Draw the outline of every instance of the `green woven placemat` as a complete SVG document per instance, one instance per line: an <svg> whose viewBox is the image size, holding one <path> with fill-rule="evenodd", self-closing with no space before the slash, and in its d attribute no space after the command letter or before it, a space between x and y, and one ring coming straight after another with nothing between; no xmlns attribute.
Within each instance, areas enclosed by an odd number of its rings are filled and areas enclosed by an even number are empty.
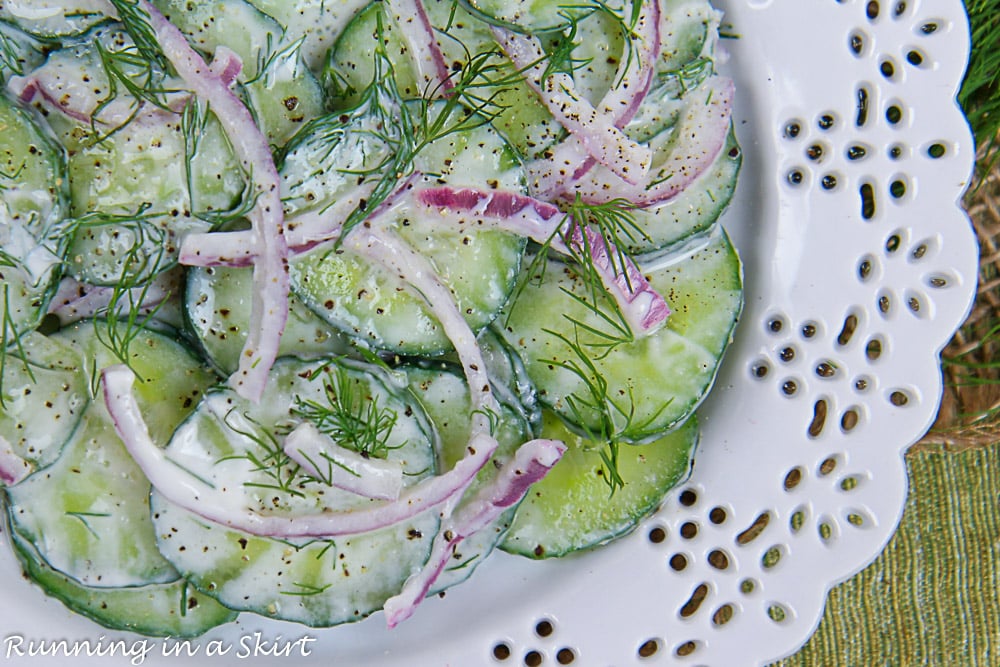
<svg viewBox="0 0 1000 667"><path fill-rule="evenodd" d="M832 590L825 613L816 633L800 652L776 665L783 667L998 667L1000 661L1000 493L1000 444L957 452L927 446L907 457L910 492L901 525L881 556L866 571Z"/></svg>

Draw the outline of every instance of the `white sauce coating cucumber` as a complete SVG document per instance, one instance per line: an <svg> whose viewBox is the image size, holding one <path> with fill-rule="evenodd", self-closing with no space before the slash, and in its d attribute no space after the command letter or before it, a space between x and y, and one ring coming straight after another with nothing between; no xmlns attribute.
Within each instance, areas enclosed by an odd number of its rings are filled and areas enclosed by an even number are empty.
<svg viewBox="0 0 1000 667"><path fill-rule="evenodd" d="M569 266L557 264L548 267L541 282L528 282L523 296L500 315L502 336L517 350L538 390L540 400L580 430L600 434L602 419L609 420L618 436L633 443L653 438L681 424L703 399L711 385L742 308L742 268L737 254L726 236L720 233L705 247L684 260L648 272L649 281L674 309L665 327L654 333L607 349L601 346L608 341L585 330L574 331L573 320L600 331L608 331L611 327L578 299L588 300L587 288ZM607 384L604 391L592 392L587 385L601 386L594 378L595 369ZM580 367L579 374L565 368L568 363ZM577 353L567 341L579 341Z"/></svg>
<svg viewBox="0 0 1000 667"><path fill-rule="evenodd" d="M197 637L214 627L234 620L237 614L196 590L183 579L167 583L115 588L101 588L86 586L52 568L31 544L15 532L11 534L11 545L27 576L68 608L91 619L107 628L132 632L144 635L175 638Z"/></svg>
<svg viewBox="0 0 1000 667"><path fill-rule="evenodd" d="M393 273L371 263L348 248L336 248L329 242L294 258L291 264L292 290L307 306L332 325L376 348L407 354L438 354L451 349L451 343L419 294ZM435 216L428 216L402 203L389 209L392 226L402 239L414 245L430 260L444 284L452 291L470 326L477 331L491 322L512 291L525 240L500 231L452 229ZM363 168L355 163L359 154L366 157L364 169L378 164L389 147L377 145L377 120L362 107L357 115L347 115L347 125L338 128L339 115L315 127L315 133L297 139L282 165L282 176L296 202L301 199L318 209L333 203L331 195L343 189L345 180ZM424 175L413 187L436 183L516 190L521 186L521 171L506 142L487 124L448 134L430 143L416 158L415 170ZM434 103L425 111L432 123L442 114L461 118L462 110L451 111L442 103ZM424 109L414 103L412 111L423 118ZM350 138L352 130L361 136ZM360 152L371 143L373 149Z"/></svg>
<svg viewBox="0 0 1000 667"><path fill-rule="evenodd" d="M405 370L412 392L417 396L435 427L440 438L439 456L441 469L448 470L464 455L471 434L466 416L470 410L468 386L456 369L444 364L433 364L427 368L407 366ZM491 552L509 528L514 511L508 510L490 527L476 533L461 542L452 557L452 563L437 580L430 592L434 593L464 581ZM491 463L482 469L465 493L464 498L473 498L477 490L495 478L499 467L506 463L520 444L531 438L529 425L516 409L501 403L502 412L499 416L495 433L500 444ZM461 500L455 511L463 507Z"/></svg>
<svg viewBox="0 0 1000 667"><path fill-rule="evenodd" d="M13 529L32 542L49 565L89 587L133 586L177 580L177 573L158 551L149 517L148 500L150 485L117 437L103 401L91 400L79 426L55 463L8 490L8 502ZM187 349L170 338L149 332L139 332L129 347L128 359L142 379L137 389L155 441L162 444L197 403L201 393L217 379ZM97 391L99 370L119 361L103 342L108 334L106 322L83 321L54 335L56 342L80 351L88 389Z"/></svg>
<svg viewBox="0 0 1000 667"><path fill-rule="evenodd" d="M253 536L212 523L167 502L154 492L153 517L160 549L194 585L229 607L320 627L360 620L379 608L427 558L439 522L435 510L375 532L324 540L285 540ZM226 388L210 393L191 417L178 429L165 453L177 464L179 473L210 481L233 497L232 503L269 514L288 515L324 507L342 509L377 502L325 485L279 453L281 439L304 419L291 409L302 401L331 405L326 389L334 381L328 373L346 373L356 398L349 399L358 409L370 404L396 417L385 437L386 457L402 463L405 473L404 484L411 485L435 472L434 439L421 407L408 391L388 387L375 368L331 360L313 363L287 358L272 368L267 403L253 406Z"/></svg>

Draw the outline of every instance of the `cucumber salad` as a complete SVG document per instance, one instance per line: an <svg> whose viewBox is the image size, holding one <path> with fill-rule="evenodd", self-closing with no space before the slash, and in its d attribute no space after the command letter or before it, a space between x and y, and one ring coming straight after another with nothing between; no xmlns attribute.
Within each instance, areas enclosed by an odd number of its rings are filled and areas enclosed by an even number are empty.
<svg viewBox="0 0 1000 667"><path fill-rule="evenodd" d="M424 598L463 581L495 548L530 558L559 557L607 543L635 528L690 471L699 434L695 412L712 384L743 305L741 261L718 220L733 194L742 156L731 128L732 81L719 73L721 15L705 0L609 0L505 2L470 0L0 0L0 316L0 507L9 544L27 577L66 606L104 626L156 636L191 637L248 612L323 628L382 612L390 628L410 617Z"/></svg>

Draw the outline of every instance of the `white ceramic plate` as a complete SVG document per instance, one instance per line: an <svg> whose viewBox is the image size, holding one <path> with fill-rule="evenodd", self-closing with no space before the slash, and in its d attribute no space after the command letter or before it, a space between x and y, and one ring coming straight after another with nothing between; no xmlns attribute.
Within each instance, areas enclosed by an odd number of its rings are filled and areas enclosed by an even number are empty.
<svg viewBox="0 0 1000 667"><path fill-rule="evenodd" d="M381 614L357 625L319 631L247 616L187 646L197 664L319 664L337 667L439 665L691 665L721 667L764 664L796 650L816 628L828 588L859 570L879 553L896 526L907 492L902 452L930 426L942 389L938 354L969 310L977 275L977 245L958 200L970 176L975 146L954 99L968 53L968 28L961 0L719 0L731 33L729 70L738 83L736 128L746 156L737 197L723 220L745 258L747 308L715 390L703 411L704 435L692 479L668 499L659 513L628 538L607 548L561 561L537 563L499 554L475 572L473 581L426 603L402 628L386 632ZM0 613L0 661L16 664L90 664L90 660L40 657L8 660L12 640L90 640L105 651L116 638L126 640L118 657L99 664L174 664L179 658L163 657L163 642L104 632L22 581L6 553L0 573L5 586ZM228 649L224 655L205 656L210 648ZM296 657L265 656L276 649Z"/></svg>

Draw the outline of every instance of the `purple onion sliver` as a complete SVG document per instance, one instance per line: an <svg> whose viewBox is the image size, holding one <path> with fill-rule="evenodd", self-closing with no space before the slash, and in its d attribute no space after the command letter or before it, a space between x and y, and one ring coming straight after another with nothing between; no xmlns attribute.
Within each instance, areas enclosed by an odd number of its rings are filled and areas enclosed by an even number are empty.
<svg viewBox="0 0 1000 667"><path fill-rule="evenodd" d="M279 343L288 317L289 278L287 268L288 249L283 234L284 223L279 178L268 141L243 102L188 43L184 34L147 0L137 0L137 6L149 16L151 26L163 52L179 75L197 96L207 103L219 119L232 147L242 166L252 179L256 198L255 205L248 215L253 229L257 254L253 274L253 294L248 337L241 354L237 371L230 378L230 384L243 396L254 401L260 401L269 371L277 356Z"/></svg>
<svg viewBox="0 0 1000 667"><path fill-rule="evenodd" d="M435 540L431 554L423 568L408 579L400 593L386 601L384 608L388 627L393 628L411 616L444 570L452 556L455 548L461 541L486 528L506 511L521 501L532 485L544 477L561 458L566 449L566 444L553 440L539 439L526 442L520 446L512 460L502 467L493 481L485 486L444 525Z"/></svg>
<svg viewBox="0 0 1000 667"><path fill-rule="evenodd" d="M17 454L9 442L2 436L0 436L0 485L12 486L21 481L33 472L34 468L33 464Z"/></svg>
<svg viewBox="0 0 1000 667"><path fill-rule="evenodd" d="M127 450L153 486L166 500L211 522L255 535L287 539L306 537L318 538L365 533L394 525L458 498L496 451L496 441L487 434L473 435L468 446L468 454L446 473L426 479L403 490L398 499L353 510L335 510L289 516L267 515L252 511L231 492L221 491L180 470L152 440L132 389L135 376L125 365L108 367L102 372L105 401L115 429Z"/></svg>

